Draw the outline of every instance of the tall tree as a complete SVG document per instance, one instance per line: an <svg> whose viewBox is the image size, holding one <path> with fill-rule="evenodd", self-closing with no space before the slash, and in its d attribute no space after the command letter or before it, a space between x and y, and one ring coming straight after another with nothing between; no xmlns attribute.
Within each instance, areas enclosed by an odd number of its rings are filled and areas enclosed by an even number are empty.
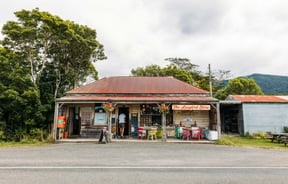
<svg viewBox="0 0 288 184"><path fill-rule="evenodd" d="M47 12L42 12L37 9L33 9L32 11L26 10L18 11L15 14L18 19L17 21L8 21L3 27L2 32L4 36L4 39L2 43L4 47L17 53L23 57L22 63L23 67L29 68L31 81L37 89L38 87L40 78L47 66L50 65L49 69L52 69L51 73L54 73L55 79L54 97L56 97L60 86L62 82L75 87L78 83L82 81L90 74L95 75L96 71L91 64L94 61L105 59L103 46L96 39L96 31L86 26L79 25L71 21L63 21L59 16L54 16Z"/></svg>
<svg viewBox="0 0 288 184"><path fill-rule="evenodd" d="M224 89L220 90L216 93L216 98L221 99L225 99L228 95L232 94L233 95L262 95L264 94L261 89L254 80L255 79L249 78L237 78L230 80L227 85Z"/></svg>
<svg viewBox="0 0 288 184"><path fill-rule="evenodd" d="M199 67L198 65L194 64L191 63L190 59L186 58L174 58L170 57L172 58L165 58L165 60L170 62L172 64L170 65L176 66L181 69L189 72L195 72L197 67Z"/></svg>
<svg viewBox="0 0 288 184"><path fill-rule="evenodd" d="M53 104L56 97L60 97L64 92L75 87L85 80L88 75L97 78L97 72L93 64L95 61L106 59L103 45L96 39L97 35L95 30L68 20L64 20L47 12L43 12L36 8L32 10L22 10L15 13L17 21L9 21L3 26L2 31L4 37L1 43L3 54L5 49L5 58L0 68L6 71L2 75L7 83L0 82L2 104L8 104L7 106L0 107L3 111L2 115L7 121L11 121L10 112L19 111L18 115L14 117L14 122L22 122L22 124L36 124L40 125L42 121L47 124L52 123L53 115ZM13 53L16 57L7 57ZM16 104L14 109L9 104ZM30 119L25 118L24 115L30 116ZM20 105L26 104L27 109ZM24 83L26 87L20 88ZM18 87L12 88L12 84ZM10 111L8 111L8 107L11 107ZM42 117L46 118L45 122ZM19 117L16 121L15 117ZM15 69L16 65L19 68ZM29 104L34 104L34 107Z"/></svg>
<svg viewBox="0 0 288 184"><path fill-rule="evenodd" d="M31 81L26 68L24 68L19 64L21 59L18 55L12 52L0 47L0 108L0 120L4 120L6 123L6 134L9 139L15 139L16 132L19 128L24 129L29 127L34 126L38 123L38 127L42 127L44 120L42 113L43 109L41 105L39 94L37 90Z"/></svg>

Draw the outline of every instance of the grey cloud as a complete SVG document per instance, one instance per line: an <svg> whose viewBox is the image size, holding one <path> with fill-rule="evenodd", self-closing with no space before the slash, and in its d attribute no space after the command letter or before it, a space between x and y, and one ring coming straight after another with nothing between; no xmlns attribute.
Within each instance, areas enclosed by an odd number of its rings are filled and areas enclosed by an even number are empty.
<svg viewBox="0 0 288 184"><path fill-rule="evenodd" d="M218 14L214 12L189 12L191 13L184 14L180 17L179 22L179 27L182 33L186 34L190 34L201 33L201 34L217 30L217 27L219 24L221 16Z"/></svg>
<svg viewBox="0 0 288 184"><path fill-rule="evenodd" d="M223 17L226 11L227 6L221 1L201 0L196 0L194 1L171 1L165 4L165 11L168 15L166 16L171 18L168 20L174 22L174 26L177 26L181 34L203 34L211 32L218 30L218 26L220 25L222 17ZM171 22L170 25L171 27Z"/></svg>

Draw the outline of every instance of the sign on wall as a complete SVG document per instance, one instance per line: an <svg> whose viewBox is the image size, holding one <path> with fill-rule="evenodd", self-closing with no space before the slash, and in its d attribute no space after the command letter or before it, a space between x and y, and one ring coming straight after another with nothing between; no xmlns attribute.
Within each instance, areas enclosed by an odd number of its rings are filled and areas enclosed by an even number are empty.
<svg viewBox="0 0 288 184"><path fill-rule="evenodd" d="M172 110L210 110L210 105L172 105Z"/></svg>

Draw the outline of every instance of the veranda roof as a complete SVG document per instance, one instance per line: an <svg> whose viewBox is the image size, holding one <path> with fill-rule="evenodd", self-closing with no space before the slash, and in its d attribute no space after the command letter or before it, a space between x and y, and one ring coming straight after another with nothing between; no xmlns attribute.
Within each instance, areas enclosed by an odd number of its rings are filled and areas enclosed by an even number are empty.
<svg viewBox="0 0 288 184"><path fill-rule="evenodd" d="M217 100L213 98L205 96L64 96L56 101L63 102L78 103L85 102L87 103L100 102L98 103L110 101L111 102L117 102L134 103L132 102L139 103L145 103L150 102L159 103L164 102L169 103L167 102L176 103L194 103L217 102Z"/></svg>

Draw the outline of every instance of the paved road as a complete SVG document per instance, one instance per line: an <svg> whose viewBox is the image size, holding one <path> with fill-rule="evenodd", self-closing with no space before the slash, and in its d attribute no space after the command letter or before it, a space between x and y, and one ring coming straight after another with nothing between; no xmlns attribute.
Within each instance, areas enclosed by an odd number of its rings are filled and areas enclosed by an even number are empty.
<svg viewBox="0 0 288 184"><path fill-rule="evenodd" d="M219 183L223 184L226 183L287 183L288 179L288 151L232 147L209 145L185 144L137 143L113 143L111 144L58 144L40 147L4 148L0 148L0 183L11 184L45 183L62 184L82 183L86 184L103 183L124 183L128 184L143 183Z"/></svg>

